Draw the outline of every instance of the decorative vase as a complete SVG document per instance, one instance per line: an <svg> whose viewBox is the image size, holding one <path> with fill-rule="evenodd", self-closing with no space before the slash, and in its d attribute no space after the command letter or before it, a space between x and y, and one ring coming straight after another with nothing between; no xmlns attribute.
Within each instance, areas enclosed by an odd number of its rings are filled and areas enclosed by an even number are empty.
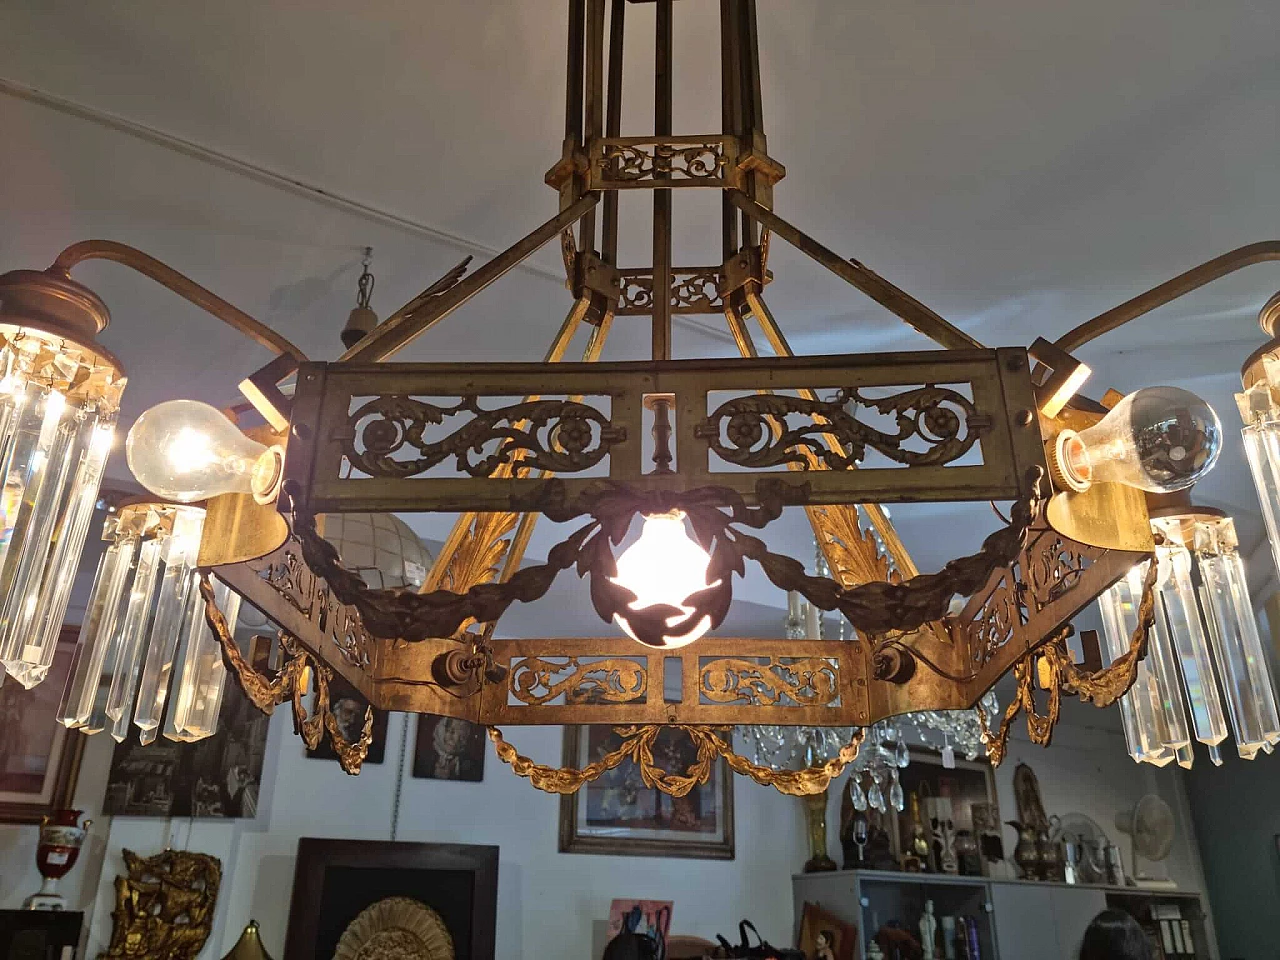
<svg viewBox="0 0 1280 960"><path fill-rule="evenodd" d="M1017 821L1007 821L1008 825L1013 827L1018 833L1018 840L1013 855L1014 862L1018 865L1022 879L1033 880L1039 878L1041 863L1040 853L1034 828Z"/></svg>
<svg viewBox="0 0 1280 960"><path fill-rule="evenodd" d="M825 790L819 794L806 795L803 799L804 804L810 853L810 857L803 867L804 873L831 871L838 870L838 865L827 855L827 833L826 812L829 793Z"/></svg>
<svg viewBox="0 0 1280 960"><path fill-rule="evenodd" d="M23 909L40 910L65 910L65 899L56 892L56 883L73 868L92 821L87 819L81 826L78 821L83 811L69 809L56 811L42 818L36 856L37 867L43 879L40 890L23 901Z"/></svg>

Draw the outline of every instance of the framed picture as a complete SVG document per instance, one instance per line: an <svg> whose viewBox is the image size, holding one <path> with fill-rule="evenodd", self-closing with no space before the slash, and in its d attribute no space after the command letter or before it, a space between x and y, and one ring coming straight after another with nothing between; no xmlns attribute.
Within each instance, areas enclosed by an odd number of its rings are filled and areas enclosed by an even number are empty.
<svg viewBox="0 0 1280 960"><path fill-rule="evenodd" d="M283 960L313 960L319 956L343 960L379 956L445 956L461 960L494 960L499 847L491 846L302 838L299 843ZM406 950L408 935L418 942Z"/></svg>
<svg viewBox="0 0 1280 960"><path fill-rule="evenodd" d="M103 811L108 815L129 816L216 818L252 818L256 815L270 719L246 698L234 679L226 676L217 733L202 740L188 743L171 741L161 736L145 747L139 741L137 728L131 724L128 737L114 748ZM266 644L249 650L252 663L261 663L266 656Z"/></svg>
<svg viewBox="0 0 1280 960"><path fill-rule="evenodd" d="M412 777L479 782L483 780L486 740L484 728L463 719L428 715L424 714L418 717L412 772Z"/></svg>
<svg viewBox="0 0 1280 960"><path fill-rule="evenodd" d="M731 775L723 758L715 763L709 782L696 787L687 796L676 799L644 785L635 763L628 759L573 794L561 797L559 852L717 859L734 859L734 825ZM564 764L581 768L620 746L621 741L610 725L577 726L564 727ZM663 729L653 747L663 769L684 771L695 759L696 749L687 736L677 730Z"/></svg>
<svg viewBox="0 0 1280 960"><path fill-rule="evenodd" d="M348 682L335 675L330 683L331 707L344 737L348 742L357 742L362 732L365 718L367 703ZM388 721L388 712L374 710L373 736L364 764L382 764L385 758ZM337 761L337 756L326 735L316 750L306 750L307 758Z"/></svg>
<svg viewBox="0 0 1280 960"><path fill-rule="evenodd" d="M56 721L57 712L73 661L80 626L66 626L61 629L53 663L44 681L28 691L13 678L5 678L0 685L0 823L38 823L45 814L71 805L86 737L81 732L69 730Z"/></svg>

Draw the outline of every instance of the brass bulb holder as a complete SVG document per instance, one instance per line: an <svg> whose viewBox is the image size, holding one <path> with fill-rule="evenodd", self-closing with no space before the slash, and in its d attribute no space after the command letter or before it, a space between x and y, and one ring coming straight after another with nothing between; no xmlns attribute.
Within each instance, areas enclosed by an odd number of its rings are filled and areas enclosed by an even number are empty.
<svg viewBox="0 0 1280 960"><path fill-rule="evenodd" d="M115 373L114 379L122 378L124 371L119 361L97 342L97 337L110 323L110 312L104 301L88 288L59 271L14 270L0 275L0 331L9 326L45 340L60 342L63 350L76 355L77 360L89 366L105 366Z"/></svg>
<svg viewBox="0 0 1280 960"><path fill-rule="evenodd" d="M1073 445L1080 445L1079 434L1073 430L1068 429L1060 431L1046 446L1046 458L1051 478L1056 490L1081 493L1089 489L1092 484L1091 478L1079 476L1070 465L1070 451Z"/></svg>

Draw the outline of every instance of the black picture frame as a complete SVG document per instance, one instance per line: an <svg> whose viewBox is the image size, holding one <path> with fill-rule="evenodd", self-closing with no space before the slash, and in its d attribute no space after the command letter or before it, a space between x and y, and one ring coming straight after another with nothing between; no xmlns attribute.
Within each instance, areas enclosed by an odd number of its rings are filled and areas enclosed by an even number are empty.
<svg viewBox="0 0 1280 960"><path fill-rule="evenodd" d="M462 719L420 714L417 723L412 768L412 778L476 782L483 781L487 740L484 727Z"/></svg>
<svg viewBox="0 0 1280 960"><path fill-rule="evenodd" d="M387 896L408 896L420 899L441 914L454 938L457 960L495 960L499 848L495 846L354 840L303 837L299 842L283 960L313 960L317 957L332 956L337 937L361 911ZM469 903L431 903L416 889L414 874L424 874L418 880L426 883L430 874L449 876L451 890L469 892ZM465 933L457 928L465 922Z"/></svg>
<svg viewBox="0 0 1280 960"><path fill-rule="evenodd" d="M331 709L337 716L345 737L350 743L358 740L364 720L367 702L350 683L336 675L330 681L330 699ZM363 764L382 764L385 759L389 715L387 711L374 709L373 714L373 737ZM338 756L326 735L315 750L304 748L308 759L338 761Z"/></svg>

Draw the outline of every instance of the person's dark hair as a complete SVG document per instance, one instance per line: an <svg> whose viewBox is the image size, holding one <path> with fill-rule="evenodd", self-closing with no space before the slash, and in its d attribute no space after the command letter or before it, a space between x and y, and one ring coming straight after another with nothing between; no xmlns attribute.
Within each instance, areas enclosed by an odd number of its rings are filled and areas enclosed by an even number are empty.
<svg viewBox="0 0 1280 960"><path fill-rule="evenodd" d="M1116 909L1107 909L1098 914L1090 923L1082 939L1079 960L1152 960L1150 945L1146 935L1135 919L1125 911Z"/></svg>

